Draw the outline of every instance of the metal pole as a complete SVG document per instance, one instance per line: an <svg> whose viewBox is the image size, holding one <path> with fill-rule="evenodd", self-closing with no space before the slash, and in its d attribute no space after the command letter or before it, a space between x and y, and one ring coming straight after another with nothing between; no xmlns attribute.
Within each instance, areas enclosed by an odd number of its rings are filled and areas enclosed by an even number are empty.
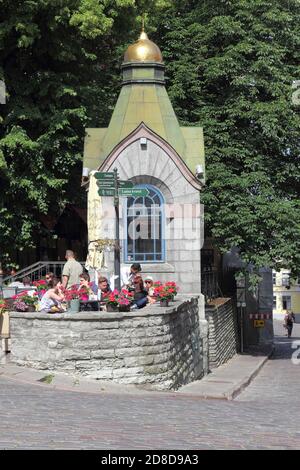
<svg viewBox="0 0 300 470"><path fill-rule="evenodd" d="M114 268L115 276L117 276L115 280L115 286L119 291L121 287L120 272L120 252L119 229L119 207L118 184L118 171L116 167L113 171L114 171L114 187L115 191L114 202L116 218L115 225L115 239L114 262Z"/></svg>
<svg viewBox="0 0 300 470"><path fill-rule="evenodd" d="M240 342L241 353L245 352L244 351L244 347L243 332L244 328L243 327L243 308L241 305L240 310L241 308L240 322L241 320L240 335L241 335Z"/></svg>

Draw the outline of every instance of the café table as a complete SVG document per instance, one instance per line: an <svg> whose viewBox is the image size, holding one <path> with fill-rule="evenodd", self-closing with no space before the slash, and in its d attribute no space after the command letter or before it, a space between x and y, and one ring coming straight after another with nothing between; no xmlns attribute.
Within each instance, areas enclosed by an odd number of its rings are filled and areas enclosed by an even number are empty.
<svg viewBox="0 0 300 470"><path fill-rule="evenodd" d="M98 300L81 300L80 303L80 311L97 311L102 310L100 303Z"/></svg>

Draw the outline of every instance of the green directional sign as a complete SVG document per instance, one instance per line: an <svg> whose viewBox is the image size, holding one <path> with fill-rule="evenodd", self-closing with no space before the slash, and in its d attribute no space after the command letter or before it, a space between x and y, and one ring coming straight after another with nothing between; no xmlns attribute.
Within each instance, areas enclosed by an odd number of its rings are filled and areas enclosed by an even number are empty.
<svg viewBox="0 0 300 470"><path fill-rule="evenodd" d="M114 173L112 172L95 172L94 176L95 176L96 179L101 180L113 180L114 178Z"/></svg>
<svg viewBox="0 0 300 470"><path fill-rule="evenodd" d="M133 183L131 181L119 180L118 183L119 188L131 188L133 187Z"/></svg>
<svg viewBox="0 0 300 470"><path fill-rule="evenodd" d="M114 189L114 180L113 180L107 179L109 180L97 180L97 186L100 188L108 188L106 189L110 188Z"/></svg>
<svg viewBox="0 0 300 470"><path fill-rule="evenodd" d="M149 193L148 189L140 188L126 188L122 189L121 187L118 192L119 196L124 197L144 197L148 195Z"/></svg>
<svg viewBox="0 0 300 470"><path fill-rule="evenodd" d="M97 184L99 188L103 188L109 189L109 188L113 189L114 187L114 180L110 179L104 180L100 179L102 180L97 180ZM125 181L119 180L118 183L118 187L123 189L124 188L131 188L133 187L133 183L129 181Z"/></svg>
<svg viewBox="0 0 300 470"><path fill-rule="evenodd" d="M99 189L98 192L99 195L102 196L114 196L115 194L115 193L114 189Z"/></svg>

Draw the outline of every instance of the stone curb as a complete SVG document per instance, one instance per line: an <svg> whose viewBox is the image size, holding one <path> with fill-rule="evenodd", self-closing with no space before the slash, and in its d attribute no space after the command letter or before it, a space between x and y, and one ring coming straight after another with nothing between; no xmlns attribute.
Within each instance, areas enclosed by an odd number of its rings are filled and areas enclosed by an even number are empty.
<svg viewBox="0 0 300 470"><path fill-rule="evenodd" d="M274 345L266 355L262 357L249 375L236 382L230 390L226 392L212 393L199 392L195 391L189 393L184 391L160 390L153 390L140 388L133 385L129 386L113 383L103 383L100 381L91 382L83 380L79 385L71 384L75 377L66 376L63 374L59 374L49 371L41 371L12 365L13 369L17 367L18 371L11 371L10 364L0 366L0 376L20 383L37 386L47 389L100 395L99 394L144 396L148 395L163 396L174 396L183 398L196 399L233 400L237 396L249 385L272 355L274 351ZM53 374L57 380L58 378L58 383L48 383L43 383L41 380L44 376ZM65 379L66 383L63 383Z"/></svg>
<svg viewBox="0 0 300 470"><path fill-rule="evenodd" d="M224 392L220 391L221 387L219 385L219 393L201 391L200 389L197 394L197 391L185 392L180 392L180 396L185 396L202 399L227 400L227 401L234 400L252 381L257 375L264 365L269 359L273 354L274 350L274 346L272 346L265 356L261 358L249 374L241 379L236 381L229 391ZM216 373L218 369L215 369ZM201 380L200 382L200 388L201 386Z"/></svg>
<svg viewBox="0 0 300 470"><path fill-rule="evenodd" d="M246 378L242 380L233 387L232 390L225 395L224 399L228 400L232 400L238 396L252 381L258 374L262 368L269 359L273 354L274 350L274 346L273 345L269 353L263 358L260 361L254 369L252 373Z"/></svg>

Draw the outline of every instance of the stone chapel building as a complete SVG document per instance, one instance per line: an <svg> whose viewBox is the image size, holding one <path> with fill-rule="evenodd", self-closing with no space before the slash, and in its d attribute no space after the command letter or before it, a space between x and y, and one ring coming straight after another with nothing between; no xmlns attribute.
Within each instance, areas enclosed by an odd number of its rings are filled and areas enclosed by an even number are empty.
<svg viewBox="0 0 300 470"><path fill-rule="evenodd" d="M87 128L86 133L84 151L83 176L87 181L91 171L111 172L117 167L120 179L133 181L135 187L148 189L148 196L136 198L120 198L121 248L121 264L129 266L133 263L141 263L143 273L153 276L154 280L175 281L179 285L180 293L201 293L201 275L200 252L203 239L200 193L204 180L204 152L203 129L199 127L184 127L180 126L165 88L164 67L162 55L158 46L148 39L147 35L143 30L138 40L126 50L122 66L123 80L121 91L109 124L108 128ZM103 210L113 207L113 197L102 197ZM108 272L113 273L113 252L108 254ZM134 225L136 233L148 234L147 237L133 237L130 228Z"/></svg>

